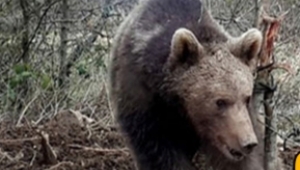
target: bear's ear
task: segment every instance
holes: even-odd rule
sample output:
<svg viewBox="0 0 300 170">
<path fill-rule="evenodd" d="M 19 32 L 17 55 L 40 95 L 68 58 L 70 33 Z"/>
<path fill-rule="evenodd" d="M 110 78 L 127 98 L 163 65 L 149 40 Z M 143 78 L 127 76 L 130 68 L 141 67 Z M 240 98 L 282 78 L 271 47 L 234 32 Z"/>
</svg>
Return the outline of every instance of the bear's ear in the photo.
<svg viewBox="0 0 300 170">
<path fill-rule="evenodd" d="M 200 44 L 194 34 L 189 30 L 185 28 L 178 28 L 173 35 L 171 42 L 170 57 L 169 55 L 168 62 L 168 66 L 170 70 L 172 70 L 178 66 L 183 66 L 188 67 L 198 62 L 198 57 L 202 55 L 203 49 L 202 45 Z"/>
<path fill-rule="evenodd" d="M 234 55 L 242 60 L 245 64 L 249 66 L 252 71 L 254 71 L 256 68 L 258 59 L 258 55 L 261 49 L 262 45 L 263 38 L 262 34 L 258 29 L 252 28 L 243 34 L 238 38 L 237 39 L 230 42 L 230 47 L 229 47 L 231 51 Z"/>
</svg>

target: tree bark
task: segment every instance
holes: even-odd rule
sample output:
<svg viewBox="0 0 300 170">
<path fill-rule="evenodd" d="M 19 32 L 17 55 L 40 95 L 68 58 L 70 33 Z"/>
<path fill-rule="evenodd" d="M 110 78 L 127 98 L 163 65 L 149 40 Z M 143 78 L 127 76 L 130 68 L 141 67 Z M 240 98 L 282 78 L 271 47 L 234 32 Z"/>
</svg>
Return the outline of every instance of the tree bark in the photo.
<svg viewBox="0 0 300 170">
<path fill-rule="evenodd" d="M 268 11 L 269 7 L 269 1 L 267 0 L 262 1 L 259 7 L 259 0 L 256 0 L 256 15 L 257 17 L 254 24 L 258 29 L 262 30 L 263 36 L 264 37 L 262 50 L 259 55 L 260 60 L 259 63 L 259 67 L 257 75 L 255 82 L 253 98 L 254 96 L 255 108 L 257 112 L 261 111 L 265 116 L 264 124 L 265 128 L 264 149 L 265 149 L 264 160 L 264 170 L 273 170 L 277 169 L 278 163 L 277 164 L 278 159 L 277 136 L 277 117 L 276 112 L 273 111 L 273 96 L 277 86 L 271 73 L 272 69 L 276 69 L 276 65 L 273 53 L 274 43 L 277 35 L 280 23 L 283 17 L 274 18 L 267 16 Z"/>
<path fill-rule="evenodd" d="M 30 18 L 28 10 L 29 9 L 29 5 L 27 0 L 20 0 L 20 5 L 22 10 L 23 20 L 23 27 L 22 40 L 21 45 L 22 43 L 22 53 L 21 60 L 26 63 L 30 62 L 29 61 L 29 53 L 28 55 L 29 49 L 29 22 Z"/>
<path fill-rule="evenodd" d="M 60 46 L 59 50 L 60 60 L 60 70 L 58 80 L 58 84 L 60 87 L 65 85 L 67 78 L 66 74 L 67 76 L 66 63 L 67 59 L 66 55 L 67 41 L 68 34 L 67 33 L 67 26 L 68 10 L 68 5 L 67 0 L 62 0 L 61 10 L 62 14 L 61 20 L 62 19 L 61 25 L 60 36 Z"/>
</svg>

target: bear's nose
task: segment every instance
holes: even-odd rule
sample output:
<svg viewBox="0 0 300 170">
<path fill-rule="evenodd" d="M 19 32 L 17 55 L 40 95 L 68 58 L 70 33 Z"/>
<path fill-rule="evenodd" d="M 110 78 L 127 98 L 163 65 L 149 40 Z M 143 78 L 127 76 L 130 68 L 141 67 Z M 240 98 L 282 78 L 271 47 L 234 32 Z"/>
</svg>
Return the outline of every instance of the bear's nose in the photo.
<svg viewBox="0 0 300 170">
<path fill-rule="evenodd" d="M 252 152 L 252 151 L 257 145 L 257 143 L 255 142 L 251 142 L 253 143 L 249 143 L 243 146 L 243 148 L 244 152 L 248 154 Z"/>
</svg>

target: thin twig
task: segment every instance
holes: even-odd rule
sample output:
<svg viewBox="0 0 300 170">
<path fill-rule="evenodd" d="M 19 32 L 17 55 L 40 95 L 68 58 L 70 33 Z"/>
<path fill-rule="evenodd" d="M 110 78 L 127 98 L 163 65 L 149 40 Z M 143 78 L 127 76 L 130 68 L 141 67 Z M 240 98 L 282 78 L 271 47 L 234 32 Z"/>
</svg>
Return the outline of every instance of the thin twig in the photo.
<svg viewBox="0 0 300 170">
<path fill-rule="evenodd" d="M 16 125 L 18 127 L 19 127 L 24 116 L 30 105 L 38 98 L 39 94 L 38 92 L 38 94 L 33 97 L 35 98 L 31 98 L 33 99 L 26 105 L 21 114 Z"/>
<path fill-rule="evenodd" d="M 73 166 L 75 164 L 73 162 L 67 161 L 62 161 L 64 162 L 60 162 L 51 167 L 45 170 L 55 170 L 59 168 L 60 166 L 67 165 Z"/>
</svg>

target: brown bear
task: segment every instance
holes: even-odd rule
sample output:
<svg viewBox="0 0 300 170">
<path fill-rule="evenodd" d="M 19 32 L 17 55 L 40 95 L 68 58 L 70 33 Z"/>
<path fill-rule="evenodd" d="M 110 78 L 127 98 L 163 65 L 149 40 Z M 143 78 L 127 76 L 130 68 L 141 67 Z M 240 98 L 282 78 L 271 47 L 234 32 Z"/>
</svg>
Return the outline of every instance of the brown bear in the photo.
<svg viewBox="0 0 300 170">
<path fill-rule="evenodd" d="M 135 159 L 139 170 L 194 170 L 192 159 L 195 153 L 200 149 L 208 157 L 214 168 L 221 170 L 263 170 L 263 162 L 262 135 L 256 128 L 256 114 L 251 108 L 251 99 L 254 81 L 253 74 L 256 68 L 257 58 L 262 42 L 262 33 L 256 29 L 250 29 L 239 37 L 232 37 L 221 28 L 204 7 L 200 0 L 143 0 L 121 24 L 116 34 L 111 52 L 111 58 L 109 66 L 109 99 L 121 131 L 125 137 Z"/>
</svg>

